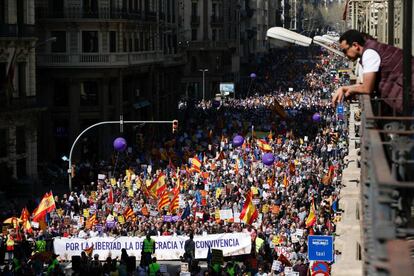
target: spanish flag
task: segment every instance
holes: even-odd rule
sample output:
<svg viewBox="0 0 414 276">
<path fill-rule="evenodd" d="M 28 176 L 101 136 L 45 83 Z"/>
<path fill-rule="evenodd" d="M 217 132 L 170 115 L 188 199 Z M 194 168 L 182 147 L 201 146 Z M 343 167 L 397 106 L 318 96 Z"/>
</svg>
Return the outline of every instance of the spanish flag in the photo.
<svg viewBox="0 0 414 276">
<path fill-rule="evenodd" d="M 312 227 L 315 224 L 316 220 L 315 210 L 314 199 L 312 199 L 310 210 L 309 214 L 306 220 L 306 228 Z"/>
<path fill-rule="evenodd" d="M 240 215 L 240 219 L 244 221 L 244 222 L 248 224 L 252 224 L 258 217 L 258 211 L 254 205 L 253 204 L 252 199 L 252 195 L 251 191 L 249 191 L 246 196 L 246 198 L 242 211 Z"/>
<path fill-rule="evenodd" d="M 165 175 L 162 173 L 158 175 L 156 179 L 153 180 L 147 190 L 151 196 L 155 198 L 157 194 L 157 190 L 162 186 L 165 185 Z"/>
<path fill-rule="evenodd" d="M 191 160 L 191 163 L 192 167 L 191 165 L 192 170 L 198 172 L 198 174 L 201 170 L 201 166 L 202 164 L 201 162 L 197 156 L 196 154 Z"/>
<path fill-rule="evenodd" d="M 38 222 L 36 221 L 38 221 L 48 213 L 49 213 L 55 209 L 56 207 L 52 192 L 48 193 L 46 193 L 39 204 L 39 206 L 34 210 L 32 215 L 33 215 L 32 221 Z"/>
<path fill-rule="evenodd" d="M 272 147 L 264 140 L 260 139 L 257 139 L 256 143 L 260 150 L 265 151 L 263 152 L 268 152 L 272 151 Z"/>
</svg>

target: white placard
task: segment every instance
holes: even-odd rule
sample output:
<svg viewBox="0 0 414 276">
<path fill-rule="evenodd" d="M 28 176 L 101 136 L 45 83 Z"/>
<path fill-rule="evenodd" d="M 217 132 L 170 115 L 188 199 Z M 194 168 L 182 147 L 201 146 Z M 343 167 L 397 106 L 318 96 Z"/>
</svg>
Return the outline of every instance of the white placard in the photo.
<svg viewBox="0 0 414 276">
<path fill-rule="evenodd" d="M 279 271 L 282 264 L 280 261 L 274 260 L 272 264 L 271 270 L 274 271 Z"/>
<path fill-rule="evenodd" d="M 232 219 L 233 217 L 233 213 L 231 209 L 224 209 L 226 210 L 222 210 L 218 211 L 220 212 L 220 219 L 224 220 L 228 219 Z"/>
</svg>

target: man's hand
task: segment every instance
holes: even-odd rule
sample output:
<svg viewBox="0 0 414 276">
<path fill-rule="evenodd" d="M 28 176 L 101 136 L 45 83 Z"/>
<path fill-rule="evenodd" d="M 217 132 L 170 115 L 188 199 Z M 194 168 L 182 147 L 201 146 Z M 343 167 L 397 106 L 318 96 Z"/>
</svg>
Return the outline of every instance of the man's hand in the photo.
<svg viewBox="0 0 414 276">
<path fill-rule="evenodd" d="M 350 93 L 349 88 L 344 86 L 345 87 L 342 87 L 338 88 L 334 95 L 333 95 L 332 99 L 332 103 L 335 108 L 336 106 L 336 105 L 344 100 L 344 97 L 350 96 Z"/>
</svg>

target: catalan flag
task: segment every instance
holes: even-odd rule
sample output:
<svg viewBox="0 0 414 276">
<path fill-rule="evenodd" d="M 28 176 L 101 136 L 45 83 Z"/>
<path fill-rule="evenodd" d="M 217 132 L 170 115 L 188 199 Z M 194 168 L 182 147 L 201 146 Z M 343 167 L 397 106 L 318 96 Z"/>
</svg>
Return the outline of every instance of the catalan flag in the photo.
<svg viewBox="0 0 414 276">
<path fill-rule="evenodd" d="M 94 246 L 93 242 L 92 245 L 89 247 L 85 249 L 84 248 L 84 252 L 89 256 L 92 256 L 93 251 L 94 247 Z"/>
<path fill-rule="evenodd" d="M 31 233 L 32 231 L 32 230 L 29 219 L 30 215 L 30 214 L 27 208 L 25 207 L 24 209 L 23 207 L 20 218 L 22 221 L 22 226 L 23 230 L 28 232 Z"/>
<path fill-rule="evenodd" d="M 46 193 L 43 197 L 38 207 L 34 210 L 32 215 L 33 215 L 32 221 L 38 222 L 36 221 L 38 221 L 48 213 L 49 213 L 55 209 L 56 207 L 54 199 L 52 192 L 48 193 Z"/>
<path fill-rule="evenodd" d="M 180 191 L 176 190 L 174 192 L 173 198 L 171 199 L 170 208 L 170 212 L 172 213 L 179 209 L 179 192 Z"/>
<path fill-rule="evenodd" d="M 307 218 L 305 224 L 306 222 L 306 228 L 311 227 L 315 224 L 316 220 L 315 209 L 314 200 L 312 197 L 312 200 L 309 214 Z"/>
<path fill-rule="evenodd" d="M 133 210 L 129 205 L 124 212 L 123 215 L 127 221 L 130 217 L 131 219 L 135 218 L 135 215 Z"/>
<path fill-rule="evenodd" d="M 252 194 L 250 190 L 247 194 L 246 198 L 242 211 L 240 215 L 240 219 L 244 221 L 244 222 L 248 224 L 252 224 L 258 217 L 258 211 L 254 205 L 252 201 Z"/>
<path fill-rule="evenodd" d="M 161 211 L 162 209 L 170 204 L 169 194 L 166 190 L 161 196 L 158 202 L 158 210 Z"/>
<path fill-rule="evenodd" d="M 96 214 L 94 214 L 88 218 L 86 222 L 86 226 L 85 227 L 89 229 L 93 227 L 92 226 L 96 225 L 98 222 L 97 217 L 96 219 Z"/>
<path fill-rule="evenodd" d="M 261 139 L 257 139 L 256 141 L 257 145 L 261 151 L 268 152 L 272 151 L 272 148 L 265 140 Z"/>
</svg>

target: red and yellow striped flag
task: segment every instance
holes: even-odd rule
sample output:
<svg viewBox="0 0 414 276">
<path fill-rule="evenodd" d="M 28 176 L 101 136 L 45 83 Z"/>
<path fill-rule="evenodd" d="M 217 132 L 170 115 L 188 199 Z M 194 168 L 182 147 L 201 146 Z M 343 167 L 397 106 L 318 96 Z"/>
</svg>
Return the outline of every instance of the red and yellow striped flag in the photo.
<svg viewBox="0 0 414 276">
<path fill-rule="evenodd" d="M 172 200 L 171 198 L 170 208 L 170 212 L 173 213 L 177 210 L 179 209 L 179 192 L 178 190 L 174 190 L 174 194 Z"/>
<path fill-rule="evenodd" d="M 252 224 L 258 217 L 258 211 L 256 207 L 254 205 L 252 201 L 252 195 L 251 191 L 249 191 L 246 196 L 246 198 L 242 211 L 240 215 L 240 219 L 244 221 L 247 224 Z"/>
<path fill-rule="evenodd" d="M 272 148 L 265 140 L 259 139 L 256 140 L 257 145 L 261 151 L 268 152 L 272 151 Z"/>
<path fill-rule="evenodd" d="M 310 207 L 310 211 L 308 216 L 306 220 L 306 228 L 311 227 L 315 224 L 316 220 L 315 208 L 314 199 L 312 198 L 311 206 Z"/>
<path fill-rule="evenodd" d="M 158 202 L 158 210 L 161 211 L 162 209 L 170 204 L 169 193 L 166 191 L 165 191 L 160 198 L 160 200 Z"/>
<path fill-rule="evenodd" d="M 32 221 L 38 222 L 36 221 L 38 221 L 48 213 L 49 213 L 52 211 L 56 208 L 54 198 L 52 192 L 48 193 L 46 193 L 39 204 L 39 206 L 34 210 L 32 215 L 33 215 Z"/>
<path fill-rule="evenodd" d="M 130 217 L 131 219 L 135 218 L 135 215 L 133 210 L 129 205 L 124 212 L 123 215 L 127 221 Z"/>
</svg>

